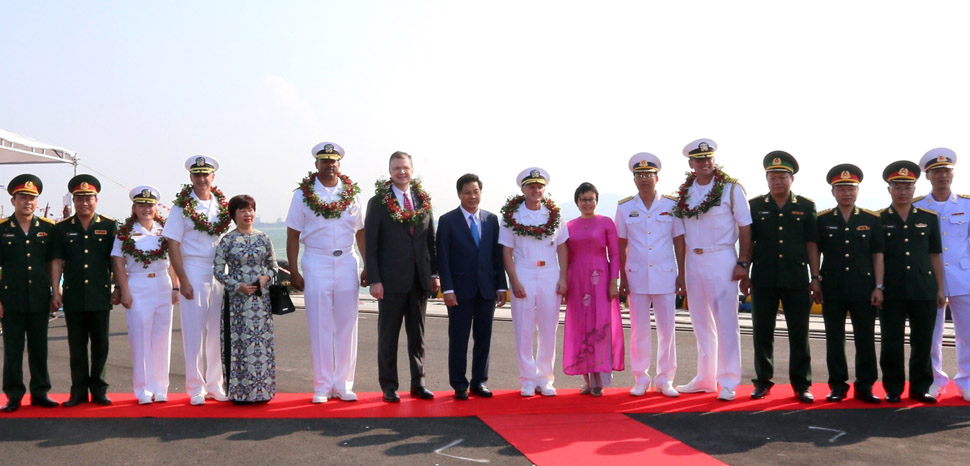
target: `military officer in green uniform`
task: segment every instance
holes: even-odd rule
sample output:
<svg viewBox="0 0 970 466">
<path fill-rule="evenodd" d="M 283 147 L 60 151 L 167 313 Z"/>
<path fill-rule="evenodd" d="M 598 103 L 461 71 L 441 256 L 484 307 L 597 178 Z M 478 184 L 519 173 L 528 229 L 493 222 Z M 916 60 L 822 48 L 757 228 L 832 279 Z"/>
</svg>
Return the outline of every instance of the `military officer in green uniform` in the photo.
<svg viewBox="0 0 970 466">
<path fill-rule="evenodd" d="M 845 329 L 846 315 L 850 315 L 854 335 L 856 376 L 854 384 L 854 398 L 869 403 L 879 403 L 881 399 L 873 395 L 872 388 L 878 377 L 878 371 L 874 338 L 874 329 L 877 310 L 883 303 L 884 275 L 883 251 L 885 247 L 879 213 L 857 207 L 856 202 L 863 173 L 859 167 L 851 164 L 840 164 L 829 170 L 826 177 L 838 206 L 818 213 L 818 249 L 823 258 L 820 275 L 822 294 L 814 296 L 815 302 L 821 303 L 826 335 L 826 361 L 829 375 L 828 384 L 831 390 L 826 400 L 830 402 L 842 402 L 848 391 L 848 370 L 845 351 Z"/>
<path fill-rule="evenodd" d="M 741 289 L 752 296 L 752 312 L 755 371 L 754 388 L 751 399 L 765 398 L 773 384 L 773 341 L 779 302 L 782 303 L 789 336 L 790 360 L 789 374 L 796 398 L 805 404 L 815 401 L 811 392 L 811 365 L 808 335 L 809 314 L 811 305 L 810 287 L 814 293 L 821 293 L 820 283 L 815 279 L 809 280 L 809 268 L 813 277 L 818 276 L 816 211 L 814 201 L 791 192 L 791 186 L 799 167 L 794 157 L 783 151 L 772 151 L 764 157 L 763 162 L 770 193 L 750 199 L 749 204 L 753 222 L 752 227 L 753 251 L 751 277 L 742 281 Z"/>
<path fill-rule="evenodd" d="M 76 214 L 55 224 L 51 277 L 54 305 L 64 308 L 67 327 L 72 386 L 69 400 L 64 403 L 65 408 L 87 402 L 90 391 L 92 401 L 100 405 L 110 405 L 111 401 L 106 395 L 108 385 L 104 378 L 108 347 L 110 310 L 112 306 L 110 254 L 116 229 L 116 220 L 95 213 L 101 184 L 95 177 L 83 173 L 71 179 L 68 184 Z M 58 284 L 62 271 L 64 278 L 63 295 Z M 91 346 L 90 365 L 87 350 L 89 341 Z"/>
<path fill-rule="evenodd" d="M 898 161 L 887 165 L 882 177 L 890 184 L 888 190 L 892 198 L 892 205 L 880 213 L 885 244 L 885 281 L 884 302 L 880 313 L 881 343 L 880 365 L 883 372 L 883 385 L 887 394 L 885 399 L 891 403 L 900 403 L 905 381 L 904 348 L 904 333 L 907 317 L 910 325 L 909 398 L 926 403 L 936 403 L 936 398 L 928 393 L 933 380 L 930 352 L 937 310 L 945 305 L 941 257 L 942 247 L 939 223 L 936 213 L 912 206 L 915 184 L 920 174 L 919 165 L 909 161 Z"/>
<path fill-rule="evenodd" d="M 46 396 L 51 387 L 47 364 L 47 337 L 51 295 L 49 269 L 53 221 L 34 215 L 38 197 L 44 188 L 40 178 L 30 174 L 22 174 L 10 181 L 8 188 L 15 214 L 0 221 L 0 265 L 2 272 L 0 279 L 0 322 L 3 328 L 4 362 L 2 387 L 7 400 L 0 412 L 12 412 L 17 410 L 26 391 L 23 379 L 23 352 L 27 345 L 30 382 L 31 406 L 55 407 L 59 404 Z"/>
</svg>

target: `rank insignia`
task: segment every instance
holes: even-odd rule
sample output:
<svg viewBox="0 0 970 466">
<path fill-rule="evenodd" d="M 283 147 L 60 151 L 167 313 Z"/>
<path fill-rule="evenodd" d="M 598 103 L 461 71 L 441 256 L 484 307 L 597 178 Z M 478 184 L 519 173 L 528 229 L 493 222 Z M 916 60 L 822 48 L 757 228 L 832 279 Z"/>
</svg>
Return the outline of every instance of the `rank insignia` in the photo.
<svg viewBox="0 0 970 466">
<path fill-rule="evenodd" d="M 866 231 L 870 230 L 870 227 L 865 225 L 861 225 L 863 226 L 859 226 L 855 229 L 858 231 Z"/>
<path fill-rule="evenodd" d="M 105 235 L 107 234 L 107 230 L 95 230 L 94 234 L 95 233 L 97 235 Z"/>
</svg>

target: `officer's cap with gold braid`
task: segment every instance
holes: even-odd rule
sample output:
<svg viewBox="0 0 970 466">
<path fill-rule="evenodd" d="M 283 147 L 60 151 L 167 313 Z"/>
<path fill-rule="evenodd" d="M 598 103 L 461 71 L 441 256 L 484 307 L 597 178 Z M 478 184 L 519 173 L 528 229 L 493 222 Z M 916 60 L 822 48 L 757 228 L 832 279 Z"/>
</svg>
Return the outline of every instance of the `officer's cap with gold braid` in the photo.
<svg viewBox="0 0 970 466">
<path fill-rule="evenodd" d="M 202 155 L 195 155 L 188 158 L 185 163 L 185 168 L 192 174 L 198 173 L 207 174 L 213 173 L 219 169 L 219 164 L 217 160 L 210 156 Z"/>
<path fill-rule="evenodd" d="M 344 157 L 345 151 L 340 145 L 332 142 L 322 142 L 313 147 L 311 154 L 316 160 L 340 160 Z"/>
<path fill-rule="evenodd" d="M 830 169 L 826 176 L 826 180 L 831 186 L 848 185 L 857 186 L 863 179 L 863 173 L 861 169 L 855 165 L 851 164 L 839 164 Z"/>
<path fill-rule="evenodd" d="M 160 191 L 153 186 L 147 185 L 143 185 L 133 188 L 129 193 L 129 197 L 133 203 L 150 204 L 157 204 L 160 198 Z"/>
<path fill-rule="evenodd" d="M 550 177 L 547 171 L 537 167 L 531 167 L 520 172 L 516 179 L 519 186 L 524 186 L 528 184 L 538 183 L 546 185 L 550 182 Z"/>
<path fill-rule="evenodd" d="M 928 151 L 921 159 L 919 165 L 923 171 L 927 172 L 934 168 L 945 167 L 951 167 L 956 164 L 957 158 L 955 152 L 947 148 L 938 148 Z"/>
<path fill-rule="evenodd" d="M 713 140 L 705 138 L 698 139 L 686 145 L 682 151 L 684 156 L 692 159 L 699 158 L 709 158 L 714 157 L 714 154 L 717 148 L 717 144 Z"/>
<path fill-rule="evenodd" d="M 656 173 L 660 171 L 661 167 L 661 163 L 658 157 L 653 154 L 645 152 L 641 152 L 632 156 L 629 161 L 629 167 L 632 172 L 637 173 Z"/>
<path fill-rule="evenodd" d="M 101 185 L 98 179 L 89 174 L 80 174 L 70 179 L 68 183 L 68 191 L 73 195 L 97 195 L 101 189 Z"/>
<path fill-rule="evenodd" d="M 884 170 L 883 175 L 883 179 L 888 182 L 904 182 L 915 183 L 920 174 L 920 169 L 917 164 L 906 160 L 901 160 L 889 164 Z"/>
<path fill-rule="evenodd" d="M 793 174 L 797 173 L 799 169 L 798 163 L 792 155 L 784 151 L 777 150 L 769 153 L 763 158 L 763 165 L 766 172 L 785 172 Z"/>
<path fill-rule="evenodd" d="M 32 174 L 22 174 L 15 177 L 8 183 L 7 188 L 8 192 L 12 197 L 18 193 L 28 194 L 34 196 L 39 196 L 43 190 L 43 184 L 39 178 Z"/>
</svg>

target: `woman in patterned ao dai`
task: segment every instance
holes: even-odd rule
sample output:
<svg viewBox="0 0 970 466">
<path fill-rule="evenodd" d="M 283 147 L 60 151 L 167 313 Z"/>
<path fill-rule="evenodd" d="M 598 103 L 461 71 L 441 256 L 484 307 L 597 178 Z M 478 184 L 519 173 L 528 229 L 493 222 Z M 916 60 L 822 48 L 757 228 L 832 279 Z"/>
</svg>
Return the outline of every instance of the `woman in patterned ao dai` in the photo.
<svg viewBox="0 0 970 466">
<path fill-rule="evenodd" d="M 618 295 L 619 259 L 617 231 L 611 218 L 594 214 L 598 199 L 598 191 L 591 183 L 582 183 L 576 191 L 574 199 L 581 211 L 581 217 L 568 221 L 569 238 L 567 245 L 569 249 L 568 292 L 564 334 L 563 368 L 566 375 L 582 375 L 585 381 L 580 393 L 601 396 L 603 388 L 610 385 L 612 378 L 611 372 L 624 370 L 624 342 Z"/>
<path fill-rule="evenodd" d="M 214 261 L 214 276 L 225 288 L 225 306 L 223 310 L 223 364 L 225 375 L 227 396 L 236 403 L 267 402 L 276 394 L 275 377 L 274 332 L 268 289 L 272 274 L 276 274 L 277 265 L 271 241 L 267 235 L 253 228 L 256 203 L 249 195 L 239 195 L 230 199 L 228 207 L 229 213 L 237 228 L 224 236 L 219 242 Z"/>
</svg>

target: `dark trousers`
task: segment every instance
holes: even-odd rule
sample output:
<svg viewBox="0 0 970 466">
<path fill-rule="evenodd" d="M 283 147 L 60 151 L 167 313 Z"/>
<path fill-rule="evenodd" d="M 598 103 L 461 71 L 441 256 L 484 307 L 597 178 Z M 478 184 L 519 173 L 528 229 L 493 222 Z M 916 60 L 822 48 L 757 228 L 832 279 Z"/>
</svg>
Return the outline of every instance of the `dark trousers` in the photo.
<svg viewBox="0 0 970 466">
<path fill-rule="evenodd" d="M 3 327 L 4 361 L 2 389 L 9 400 L 19 400 L 27 393 L 23 380 L 23 354 L 26 345 L 28 353 L 28 364 L 30 375 L 30 392 L 32 397 L 39 398 L 45 397 L 51 388 L 51 384 L 47 364 L 48 343 L 47 338 L 49 315 L 45 312 L 12 312 L 8 310 L 0 321 Z"/>
<path fill-rule="evenodd" d="M 754 361 L 756 377 L 752 382 L 757 386 L 771 387 L 773 374 L 773 341 L 779 301 L 782 303 L 786 323 L 788 328 L 790 356 L 789 376 L 794 390 L 804 390 L 810 388 L 812 382 L 811 373 L 811 362 L 808 335 L 809 316 L 811 304 L 807 284 L 804 288 L 790 289 L 761 287 L 753 289 L 752 298 L 752 314 L 754 349 Z"/>
<path fill-rule="evenodd" d="M 484 298 L 479 295 L 474 298 L 459 299 L 458 306 L 448 307 L 449 323 L 448 329 L 449 337 L 449 378 L 450 384 L 454 390 L 468 390 L 470 381 L 466 378 L 468 340 L 470 333 L 473 339 L 471 386 L 477 387 L 486 383 L 488 379 L 488 373 L 491 333 L 495 307 L 495 297 Z"/>
<path fill-rule="evenodd" d="M 403 320 L 408 342 L 407 346 L 411 377 L 411 388 L 424 387 L 424 324 L 427 300 L 427 292 L 416 281 L 407 293 L 393 293 L 385 292 L 384 299 L 378 301 L 378 361 L 379 381 L 382 391 L 395 391 L 399 388 L 397 364 L 398 343 Z"/>
<path fill-rule="evenodd" d="M 847 382 L 849 376 L 845 352 L 845 325 L 847 312 L 851 319 L 854 334 L 856 378 L 854 384 L 856 392 L 870 392 L 878 377 L 878 372 L 874 338 L 874 327 L 877 310 L 867 301 L 850 302 L 826 300 L 822 306 L 826 337 L 826 359 L 829 376 L 828 383 L 831 390 L 846 390 L 850 387 Z"/>
<path fill-rule="evenodd" d="M 65 316 L 68 333 L 69 356 L 71 375 L 71 396 L 86 397 L 89 391 L 93 395 L 105 395 L 109 384 L 105 380 L 105 371 L 109 345 L 109 333 L 110 311 L 66 311 Z M 88 355 L 88 344 L 90 340 L 90 365 Z"/>
<path fill-rule="evenodd" d="M 887 393 L 902 394 L 905 381 L 904 346 L 906 318 L 909 318 L 910 330 L 910 353 L 909 366 L 910 396 L 926 394 L 933 380 L 930 351 L 937 310 L 935 300 L 886 300 L 880 313 L 881 335 L 881 344 L 880 365 L 883 372 L 883 385 Z"/>
</svg>

